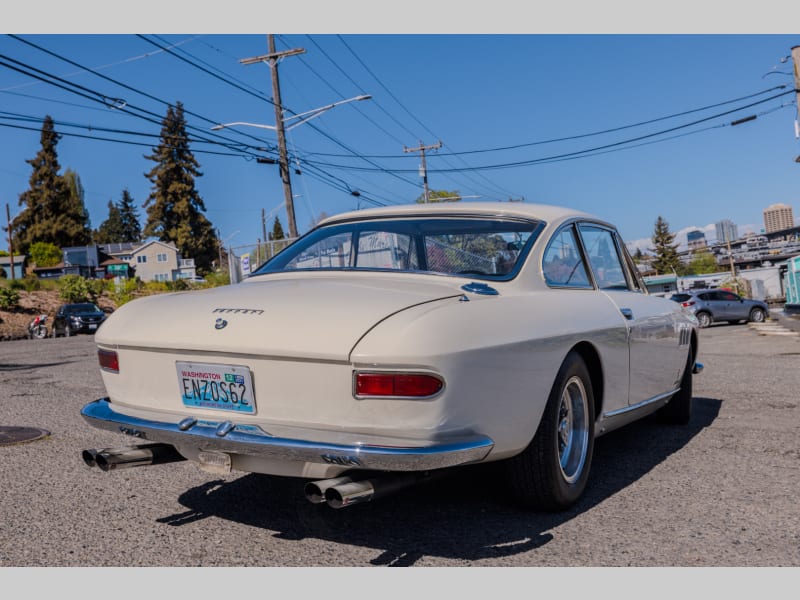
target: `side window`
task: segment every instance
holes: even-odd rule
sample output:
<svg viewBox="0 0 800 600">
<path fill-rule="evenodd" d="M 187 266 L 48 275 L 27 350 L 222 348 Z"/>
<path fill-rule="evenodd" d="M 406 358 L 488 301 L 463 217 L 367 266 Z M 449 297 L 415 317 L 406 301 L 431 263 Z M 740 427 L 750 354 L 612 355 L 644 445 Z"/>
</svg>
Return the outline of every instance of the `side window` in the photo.
<svg viewBox="0 0 800 600">
<path fill-rule="evenodd" d="M 720 297 L 719 300 L 738 302 L 740 297 L 730 292 L 723 291 L 718 293 Z"/>
<path fill-rule="evenodd" d="M 575 235 L 573 227 L 569 226 L 562 229 L 553 236 L 545 250 L 542 267 L 547 285 L 558 287 L 592 288 L 588 275 Z"/>
<path fill-rule="evenodd" d="M 580 224 L 579 229 L 590 266 L 594 274 L 599 289 L 618 290 L 630 290 L 625 273 L 614 239 L 612 231 L 594 225 Z"/>
<path fill-rule="evenodd" d="M 618 249 L 622 252 L 623 260 L 623 264 L 627 267 L 626 271 L 628 280 L 631 288 L 634 291 L 645 293 L 646 289 L 637 266 L 633 260 L 626 246 L 618 233 L 614 235 L 618 245 Z M 665 285 L 664 288 L 664 292 L 669 292 L 669 286 Z"/>
</svg>

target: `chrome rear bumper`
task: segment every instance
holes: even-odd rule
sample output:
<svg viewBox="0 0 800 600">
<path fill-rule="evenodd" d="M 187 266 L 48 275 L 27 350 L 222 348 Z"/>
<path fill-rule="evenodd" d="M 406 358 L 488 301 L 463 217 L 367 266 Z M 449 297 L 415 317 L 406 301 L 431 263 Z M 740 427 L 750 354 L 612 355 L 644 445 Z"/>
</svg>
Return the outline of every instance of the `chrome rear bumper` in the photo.
<svg viewBox="0 0 800 600">
<path fill-rule="evenodd" d="M 417 471 L 435 469 L 480 461 L 486 457 L 493 447 L 493 441 L 485 436 L 475 435 L 425 442 L 408 440 L 398 445 L 396 437 L 386 441 L 386 446 L 373 439 L 364 442 L 365 437 L 354 434 L 337 434 L 337 443 L 314 441 L 308 438 L 312 430 L 295 429 L 296 436 L 286 436 L 290 429 L 283 428 L 282 437 L 274 436 L 255 425 L 238 425 L 228 421 L 219 422 L 205 421 L 189 418 L 173 423 L 143 419 L 122 414 L 112 409 L 107 397 L 87 404 L 80 413 L 88 423 L 96 428 L 123 433 L 143 440 L 224 453 L 245 455 L 297 462 L 328 464 L 354 468 L 394 471 Z"/>
</svg>

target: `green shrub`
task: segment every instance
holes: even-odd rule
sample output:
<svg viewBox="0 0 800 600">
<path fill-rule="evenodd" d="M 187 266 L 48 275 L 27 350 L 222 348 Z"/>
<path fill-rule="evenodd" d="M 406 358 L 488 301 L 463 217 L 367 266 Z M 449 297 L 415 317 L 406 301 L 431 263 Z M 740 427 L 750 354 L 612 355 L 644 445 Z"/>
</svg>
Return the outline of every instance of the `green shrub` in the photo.
<svg viewBox="0 0 800 600">
<path fill-rule="evenodd" d="M 215 287 L 222 286 L 230 284 L 230 277 L 228 272 L 222 271 L 208 272 L 204 277 L 206 280 L 206 286 L 211 287 Z"/>
<path fill-rule="evenodd" d="M 20 290 L 25 289 L 25 285 L 23 281 L 19 279 L 13 279 L 8 282 L 8 288 L 14 290 Z"/>
<path fill-rule="evenodd" d="M 24 278 L 20 280 L 25 290 L 29 292 L 37 291 L 41 289 L 41 281 L 36 275 L 30 274 L 26 274 Z"/>
<path fill-rule="evenodd" d="M 78 275 L 71 274 L 62 276 L 59 280 L 60 296 L 66 303 L 74 303 L 89 301 L 89 288 L 86 279 Z"/>
<path fill-rule="evenodd" d="M 99 297 L 101 297 L 109 288 L 108 283 L 102 279 L 91 279 L 86 281 L 87 291 L 90 301 L 96 303 Z"/>
<path fill-rule="evenodd" d="M 134 299 L 136 294 L 140 288 L 140 283 L 138 280 L 126 279 L 118 287 L 112 281 L 109 292 L 109 296 L 118 307 Z"/>
<path fill-rule="evenodd" d="M 18 307 L 19 295 L 18 290 L 2 287 L 0 289 L 0 308 L 4 310 L 8 310 Z"/>
</svg>

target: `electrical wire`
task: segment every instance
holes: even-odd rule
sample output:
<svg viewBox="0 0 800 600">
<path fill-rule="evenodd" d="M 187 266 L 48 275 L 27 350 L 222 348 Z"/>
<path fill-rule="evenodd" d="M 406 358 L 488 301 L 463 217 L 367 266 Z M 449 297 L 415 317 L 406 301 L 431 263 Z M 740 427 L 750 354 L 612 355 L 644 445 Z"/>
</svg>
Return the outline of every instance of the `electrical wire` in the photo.
<svg viewBox="0 0 800 600">
<path fill-rule="evenodd" d="M 765 99 L 687 123 L 659 131 L 612 143 L 573 152 L 522 161 L 485 165 L 471 168 L 475 170 L 490 170 L 526 166 L 552 161 L 556 159 L 571 157 L 579 157 L 589 153 L 616 147 L 655 137 L 683 129 L 753 107 L 789 94 L 793 94 L 796 90 L 789 90 Z M 307 161 L 330 167 L 354 170 L 367 170 L 365 168 L 323 162 Z M 430 169 L 429 172 L 452 172 L 452 169 Z M 397 170 L 397 172 L 409 172 L 409 170 Z"/>
</svg>

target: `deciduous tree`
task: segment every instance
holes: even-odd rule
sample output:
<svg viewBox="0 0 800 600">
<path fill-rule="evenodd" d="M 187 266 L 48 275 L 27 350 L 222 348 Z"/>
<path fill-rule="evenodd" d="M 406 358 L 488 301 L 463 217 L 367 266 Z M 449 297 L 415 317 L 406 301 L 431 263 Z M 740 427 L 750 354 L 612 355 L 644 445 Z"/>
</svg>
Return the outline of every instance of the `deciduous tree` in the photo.
<svg viewBox="0 0 800 600">
<path fill-rule="evenodd" d="M 428 203 L 451 202 L 460 201 L 462 198 L 460 192 L 456 190 L 452 191 L 444 190 L 429 190 L 428 199 Z M 416 203 L 425 203 L 425 197 L 423 193 L 416 199 Z"/>
</svg>

